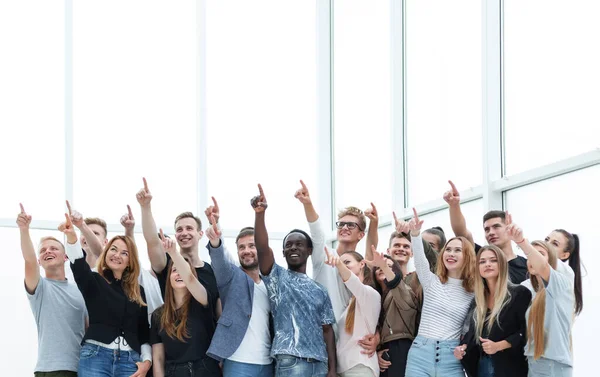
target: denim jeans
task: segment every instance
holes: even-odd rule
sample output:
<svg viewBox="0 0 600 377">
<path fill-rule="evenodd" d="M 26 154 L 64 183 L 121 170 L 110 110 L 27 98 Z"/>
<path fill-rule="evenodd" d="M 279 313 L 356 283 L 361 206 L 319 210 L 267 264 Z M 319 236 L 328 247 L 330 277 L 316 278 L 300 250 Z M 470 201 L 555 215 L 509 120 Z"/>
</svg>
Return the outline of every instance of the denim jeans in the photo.
<svg viewBox="0 0 600 377">
<path fill-rule="evenodd" d="M 77 372 L 69 371 L 53 371 L 51 372 L 35 372 L 34 375 L 36 377 L 77 377 Z"/>
<path fill-rule="evenodd" d="M 494 371 L 494 367 L 492 358 L 488 355 L 481 355 L 478 366 L 478 377 L 493 377 L 495 376 Z"/>
<path fill-rule="evenodd" d="M 541 358 L 537 360 L 534 360 L 533 357 L 528 357 L 528 364 L 529 368 L 528 377 L 572 377 L 572 367 L 549 359 Z"/>
<path fill-rule="evenodd" d="M 80 351 L 80 358 L 78 372 L 78 377 L 129 377 L 137 371 L 137 367 L 136 363 L 141 361 L 140 355 L 135 351 L 122 351 L 114 350 L 85 342 Z"/>
<path fill-rule="evenodd" d="M 238 362 L 230 360 L 223 360 L 223 377 L 273 377 L 273 364 L 263 365 Z"/>
<path fill-rule="evenodd" d="M 289 355 L 276 355 L 276 368 L 275 377 L 326 377 L 328 370 L 328 365 L 327 363 L 312 359 L 304 359 Z"/>
<path fill-rule="evenodd" d="M 460 361 L 455 358 L 453 352 L 454 348 L 459 345 L 459 340 L 441 340 L 429 339 L 418 335 L 413 342 L 409 352 L 406 370 L 406 376 L 415 377 L 464 377 L 464 372 Z"/>
<path fill-rule="evenodd" d="M 177 363 L 167 364 L 165 370 L 165 377 L 221 377 L 221 372 L 217 361 L 206 356 L 205 358 L 191 362 Z"/>
</svg>

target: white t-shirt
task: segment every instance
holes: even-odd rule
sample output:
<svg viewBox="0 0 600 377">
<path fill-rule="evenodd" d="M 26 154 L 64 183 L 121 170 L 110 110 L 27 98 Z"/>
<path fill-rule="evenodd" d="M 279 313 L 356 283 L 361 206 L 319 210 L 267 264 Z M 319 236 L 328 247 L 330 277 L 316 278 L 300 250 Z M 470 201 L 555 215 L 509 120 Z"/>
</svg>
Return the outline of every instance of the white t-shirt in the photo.
<svg viewBox="0 0 600 377">
<path fill-rule="evenodd" d="M 228 359 L 236 362 L 252 364 L 265 365 L 271 364 L 270 352 L 271 348 L 271 339 L 269 327 L 270 303 L 266 286 L 261 279 L 259 284 L 254 283 L 254 296 L 250 321 L 245 335 L 237 350 Z"/>
</svg>

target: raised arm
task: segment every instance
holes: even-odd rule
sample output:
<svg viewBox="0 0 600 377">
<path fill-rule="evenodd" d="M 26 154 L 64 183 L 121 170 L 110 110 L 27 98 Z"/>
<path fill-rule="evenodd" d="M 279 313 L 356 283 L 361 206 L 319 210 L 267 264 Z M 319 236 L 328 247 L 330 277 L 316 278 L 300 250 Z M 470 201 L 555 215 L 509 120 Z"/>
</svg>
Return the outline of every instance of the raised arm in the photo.
<svg viewBox="0 0 600 377">
<path fill-rule="evenodd" d="M 412 245 L 415 261 L 415 266 L 418 278 L 424 288 L 428 287 L 430 283 L 433 274 L 430 270 L 429 262 L 426 256 L 420 232 L 424 221 L 419 219 L 416 209 L 413 208 L 414 217 L 409 221 L 410 232 L 412 239 Z"/>
<path fill-rule="evenodd" d="M 256 245 L 260 271 L 264 275 L 269 275 L 275 262 L 275 260 L 273 252 L 269 245 L 268 235 L 265 222 L 265 211 L 268 206 L 264 192 L 260 184 L 258 183 L 259 195 L 251 199 L 251 204 L 255 212 L 255 241 Z"/>
<path fill-rule="evenodd" d="M 102 254 L 103 248 L 102 244 L 100 240 L 87 225 L 84 221 L 81 213 L 75 210 L 72 210 L 69 202 L 67 199 L 66 203 L 68 210 L 70 219 L 73 225 L 78 228 L 83 236 L 84 236 L 89 247 L 89 251 L 94 255 L 93 261 L 96 261 L 100 256 Z M 89 263 L 91 261 L 87 260 L 89 265 L 93 265 L 96 263 Z M 86 259 L 91 259 L 87 255 Z"/>
<path fill-rule="evenodd" d="M 377 251 L 374 246 L 371 246 L 371 250 L 370 255 L 373 256 L 369 259 L 365 257 L 365 261 L 371 268 L 376 267 L 382 270 L 387 281 L 390 282 L 395 279 L 396 275 L 388 265 L 386 259 L 383 254 Z"/>
<path fill-rule="evenodd" d="M 306 218 L 308 222 L 311 238 L 313 242 L 312 264 L 313 268 L 313 277 L 315 277 L 324 265 L 327 258 L 324 251 L 325 245 L 325 235 L 319 221 L 319 216 L 316 211 L 312 202 L 308 188 L 302 180 L 300 180 L 301 187 L 296 192 L 294 196 L 303 206 Z"/>
<path fill-rule="evenodd" d="M 474 242 L 472 234 L 467 228 L 466 221 L 460 207 L 460 194 L 456 187 L 452 181 L 448 181 L 451 187 L 449 191 L 445 192 L 443 198 L 448 203 L 449 207 L 449 211 L 450 217 L 451 227 L 453 231 L 456 236 L 462 236 L 466 238 L 474 245 Z"/>
<path fill-rule="evenodd" d="M 40 279 L 40 274 L 36 252 L 30 235 L 29 229 L 32 217 L 25 212 L 24 207 L 20 202 L 20 207 L 21 211 L 17 217 L 16 223 L 17 222 L 20 232 L 21 249 L 25 264 L 25 286 L 28 293 L 33 294 L 36 289 Z"/>
<path fill-rule="evenodd" d="M 134 241 L 135 241 L 134 232 L 135 224 L 135 220 L 130 206 L 128 204 L 127 206 L 128 212 L 121 217 L 120 222 L 121 224 L 124 228 L 125 232 L 125 236 L 129 237 L 130 238 Z"/>
<path fill-rule="evenodd" d="M 177 250 L 175 241 L 169 238 L 164 237 L 163 230 L 160 229 L 161 238 L 163 239 L 163 248 L 170 256 L 177 271 L 181 277 L 184 283 L 192 295 L 201 305 L 206 307 L 209 303 L 207 290 L 199 281 L 193 273 L 190 265 Z"/>
<path fill-rule="evenodd" d="M 506 215 L 507 233 L 511 240 L 517 244 L 523 251 L 527 257 L 527 261 L 540 276 L 547 282 L 549 281 L 551 267 L 548 262 L 540 252 L 533 246 L 530 243 L 523 235 L 523 230 L 516 224 L 512 223 L 512 216 L 507 211 Z"/>
<path fill-rule="evenodd" d="M 136 194 L 136 199 L 140 205 L 142 217 L 142 231 L 147 244 L 149 260 L 150 260 L 152 269 L 157 273 L 163 271 L 167 264 L 167 260 L 161 240 L 158 236 L 157 229 L 152 213 L 151 206 L 152 196 L 145 178 L 143 178 L 144 187 Z"/>
<path fill-rule="evenodd" d="M 371 201 L 371 208 L 367 209 L 364 213 L 366 217 L 368 217 L 370 221 L 367 233 L 366 244 L 365 255 L 371 251 L 371 245 L 376 249 L 378 246 L 378 227 L 379 219 L 377 210 L 374 204 Z"/>
</svg>

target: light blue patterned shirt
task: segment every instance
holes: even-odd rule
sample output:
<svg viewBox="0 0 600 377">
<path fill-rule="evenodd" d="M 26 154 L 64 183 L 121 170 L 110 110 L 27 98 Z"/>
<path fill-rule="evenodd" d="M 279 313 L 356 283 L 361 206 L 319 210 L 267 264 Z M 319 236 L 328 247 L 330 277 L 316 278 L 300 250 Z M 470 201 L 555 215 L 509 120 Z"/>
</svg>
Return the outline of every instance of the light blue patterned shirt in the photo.
<svg viewBox="0 0 600 377">
<path fill-rule="evenodd" d="M 303 273 L 294 272 L 274 264 L 270 274 L 262 278 L 268 290 L 274 322 L 275 334 L 271 350 L 271 356 L 282 355 L 290 355 L 303 358 L 312 358 L 324 362 L 329 361 L 323 334 L 323 325 L 330 325 L 336 323 L 330 299 L 326 290 Z"/>
</svg>

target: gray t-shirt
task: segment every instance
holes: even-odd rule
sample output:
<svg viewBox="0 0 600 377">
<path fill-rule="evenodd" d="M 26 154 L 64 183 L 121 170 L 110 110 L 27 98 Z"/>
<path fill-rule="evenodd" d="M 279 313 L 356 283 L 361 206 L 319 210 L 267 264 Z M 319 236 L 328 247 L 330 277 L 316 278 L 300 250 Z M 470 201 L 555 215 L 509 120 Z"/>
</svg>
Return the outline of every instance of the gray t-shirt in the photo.
<svg viewBox="0 0 600 377">
<path fill-rule="evenodd" d="M 38 334 L 38 357 L 35 372 L 68 371 L 77 371 L 79 360 L 80 347 L 85 331 L 85 320 L 88 315 L 83 297 L 75 284 L 69 284 L 67 280 L 59 281 L 41 277 L 33 295 L 26 291 L 36 323 Z"/>
<path fill-rule="evenodd" d="M 574 314 L 575 303 L 574 292 L 574 274 L 572 269 L 565 263 L 558 261 L 556 270 L 550 268 L 550 275 L 546 287 L 545 319 L 544 324 L 545 339 L 546 346 L 542 357 L 567 365 L 572 366 L 571 337 L 571 332 Z M 534 357 L 534 344 L 533 339 L 525 347 L 525 355 L 529 357 Z M 536 294 L 532 287 L 530 280 L 528 279 L 521 284 L 531 290 L 532 294 L 532 302 Z M 530 306 L 526 313 L 526 319 L 529 319 Z"/>
</svg>

